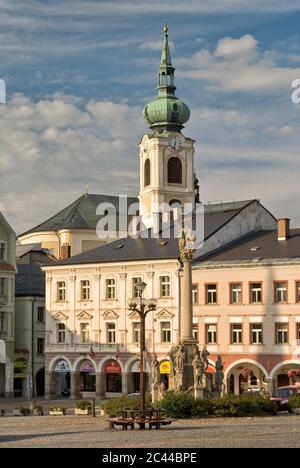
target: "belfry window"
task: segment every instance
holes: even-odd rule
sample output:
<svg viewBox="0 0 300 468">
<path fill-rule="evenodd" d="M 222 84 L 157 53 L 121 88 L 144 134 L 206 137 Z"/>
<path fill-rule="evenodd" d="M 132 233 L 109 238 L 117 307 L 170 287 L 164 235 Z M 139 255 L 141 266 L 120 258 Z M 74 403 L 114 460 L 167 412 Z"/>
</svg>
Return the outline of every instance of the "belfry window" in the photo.
<svg viewBox="0 0 300 468">
<path fill-rule="evenodd" d="M 150 168 L 151 170 L 150 164 L 150 160 L 148 159 L 146 159 L 144 166 L 144 185 L 145 187 L 150 185 L 151 183 L 151 173 Z"/>
<path fill-rule="evenodd" d="M 180 159 L 176 157 L 171 157 L 168 162 L 168 183 L 171 183 L 182 184 L 182 164 Z"/>
</svg>

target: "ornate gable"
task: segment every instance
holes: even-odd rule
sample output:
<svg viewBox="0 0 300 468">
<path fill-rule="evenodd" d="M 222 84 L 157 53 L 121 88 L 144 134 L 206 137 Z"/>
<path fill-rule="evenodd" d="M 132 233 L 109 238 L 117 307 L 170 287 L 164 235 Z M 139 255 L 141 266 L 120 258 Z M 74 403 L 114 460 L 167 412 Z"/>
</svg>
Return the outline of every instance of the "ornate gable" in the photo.
<svg viewBox="0 0 300 468">
<path fill-rule="evenodd" d="M 77 316 L 78 319 L 85 320 L 90 320 L 94 317 L 92 315 L 85 311 L 81 311 L 83 312 L 80 312 Z"/>
<path fill-rule="evenodd" d="M 115 320 L 118 319 L 119 315 L 114 311 L 112 310 L 109 310 L 105 311 L 102 315 L 103 318 L 107 320 L 113 320 L 111 319 Z"/>
<path fill-rule="evenodd" d="M 174 314 L 167 310 L 168 309 L 163 308 L 163 309 L 157 312 L 156 314 L 156 318 L 160 318 L 171 319 L 174 317 Z"/>
<path fill-rule="evenodd" d="M 53 318 L 55 319 L 53 320 L 67 320 L 68 318 L 68 316 L 62 312 L 60 311 L 56 313 Z"/>
</svg>

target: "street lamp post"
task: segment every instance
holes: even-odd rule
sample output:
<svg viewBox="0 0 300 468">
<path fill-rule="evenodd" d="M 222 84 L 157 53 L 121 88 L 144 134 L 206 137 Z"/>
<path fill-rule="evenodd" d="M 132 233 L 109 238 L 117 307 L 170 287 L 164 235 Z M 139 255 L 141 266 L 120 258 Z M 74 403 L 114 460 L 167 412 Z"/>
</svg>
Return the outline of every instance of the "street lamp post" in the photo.
<svg viewBox="0 0 300 468">
<path fill-rule="evenodd" d="M 140 318 L 140 416 L 143 420 L 145 417 L 145 393 L 146 389 L 145 382 L 145 353 L 146 349 L 145 342 L 145 319 L 148 313 L 156 309 L 156 299 L 150 299 L 145 301 L 143 297 L 143 292 L 146 287 L 146 283 L 142 282 L 135 283 L 135 288 L 137 292 L 138 297 L 129 300 L 129 309 L 133 312 L 137 312 Z"/>
</svg>

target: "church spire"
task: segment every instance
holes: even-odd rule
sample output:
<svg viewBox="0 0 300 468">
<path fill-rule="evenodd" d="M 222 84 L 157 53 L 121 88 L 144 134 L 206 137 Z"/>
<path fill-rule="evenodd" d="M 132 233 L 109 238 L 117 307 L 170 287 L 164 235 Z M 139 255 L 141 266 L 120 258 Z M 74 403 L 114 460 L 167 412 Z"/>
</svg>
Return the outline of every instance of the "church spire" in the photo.
<svg viewBox="0 0 300 468">
<path fill-rule="evenodd" d="M 162 96 L 163 95 L 170 95 L 174 96 L 176 88 L 174 84 L 174 74 L 175 70 L 172 65 L 168 37 L 168 27 L 166 21 L 163 30 L 164 34 L 164 38 L 161 58 L 161 62 L 159 67 L 158 76 L 158 95 Z"/>
<path fill-rule="evenodd" d="M 157 89 L 158 93 L 157 97 L 144 108 L 144 115 L 149 124 L 151 129 L 155 132 L 170 131 L 176 131 L 180 132 L 183 127 L 183 124 L 189 120 L 190 114 L 188 106 L 182 101 L 175 96 L 176 86 L 175 88 L 174 75 L 175 69 L 172 65 L 168 36 L 168 25 L 165 23 L 163 31 L 164 31 L 164 38 L 162 50 L 161 60 L 158 72 L 158 84 Z"/>
</svg>

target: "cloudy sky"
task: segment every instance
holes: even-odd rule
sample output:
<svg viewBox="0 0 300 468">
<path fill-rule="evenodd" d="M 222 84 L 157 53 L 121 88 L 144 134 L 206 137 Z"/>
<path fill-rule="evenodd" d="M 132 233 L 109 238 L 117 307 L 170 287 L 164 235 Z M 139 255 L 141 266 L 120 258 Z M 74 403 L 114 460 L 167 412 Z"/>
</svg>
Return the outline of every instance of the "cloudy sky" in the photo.
<svg viewBox="0 0 300 468">
<path fill-rule="evenodd" d="M 277 216 L 291 216 L 294 226 L 300 226 L 299 200 L 300 196 L 300 106 L 291 102 L 292 80 L 300 78 L 300 0 L 251 0 L 159 0 L 110 0 L 0 0 L 0 77 L 6 81 L 8 103 L 0 105 L 0 209 L 19 233 L 44 220 L 84 193 L 87 183 L 91 193 L 121 194 L 136 195 L 138 188 L 138 141 L 147 128 L 142 116 L 142 108 L 155 94 L 157 68 L 159 64 L 163 22 L 166 16 L 169 24 L 172 58 L 176 71 L 177 95 L 191 107 L 191 118 L 183 133 L 197 140 L 196 163 L 203 201 L 212 201 L 257 198 Z"/>
</svg>

